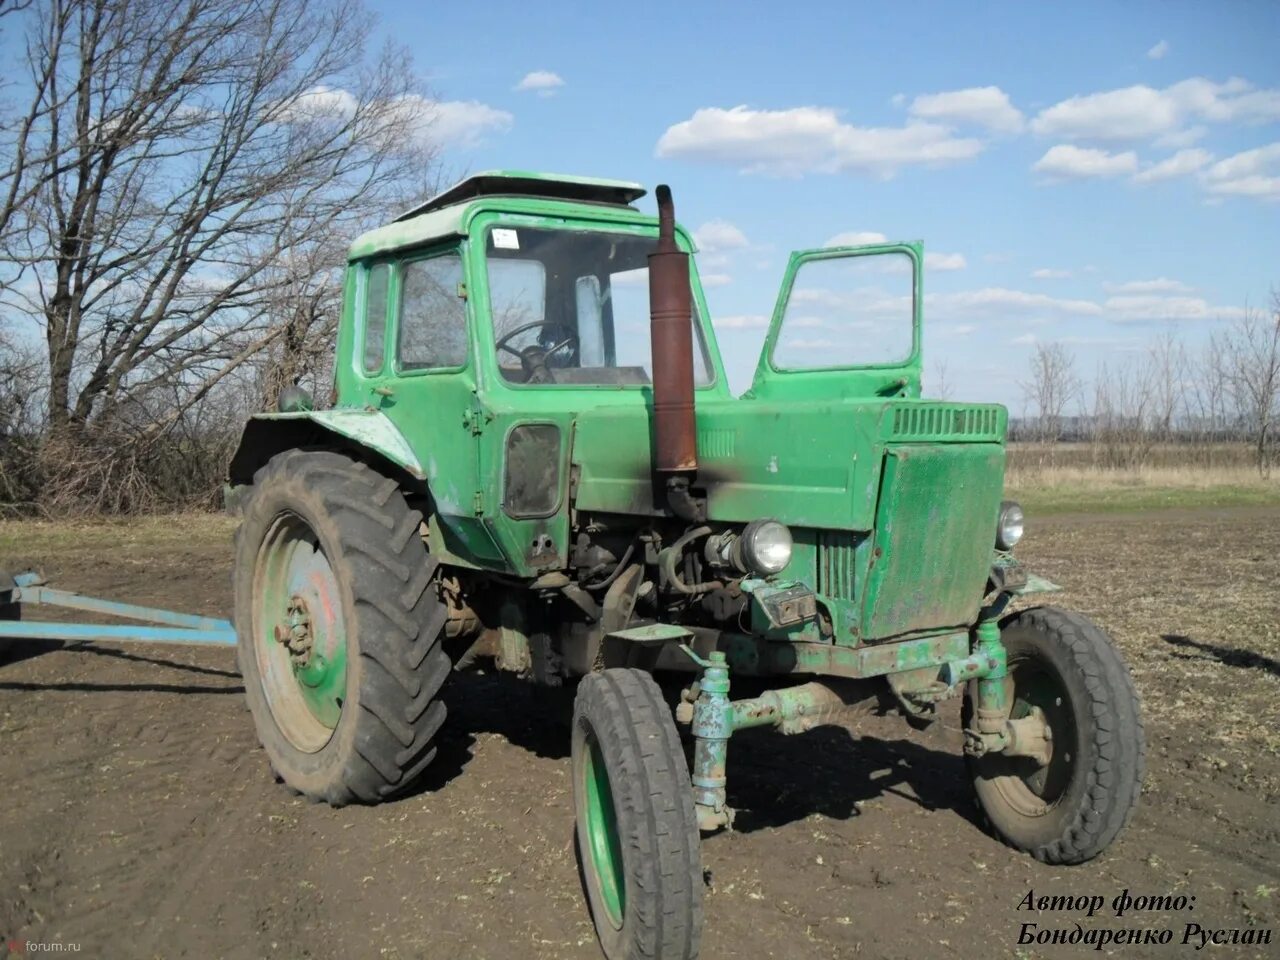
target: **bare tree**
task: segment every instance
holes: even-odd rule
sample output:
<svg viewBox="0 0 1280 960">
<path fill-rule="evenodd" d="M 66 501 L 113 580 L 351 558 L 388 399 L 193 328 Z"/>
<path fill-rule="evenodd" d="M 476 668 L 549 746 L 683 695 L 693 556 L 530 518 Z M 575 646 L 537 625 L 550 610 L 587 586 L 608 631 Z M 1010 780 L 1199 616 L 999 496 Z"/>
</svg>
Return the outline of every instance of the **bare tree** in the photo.
<svg viewBox="0 0 1280 960">
<path fill-rule="evenodd" d="M 1101 362 L 1094 380 L 1093 405 L 1090 418 L 1093 438 L 1096 442 L 1095 456 L 1100 456 L 1099 467 L 1127 469 L 1140 466 L 1147 462 L 1154 437 L 1152 426 L 1160 419 L 1153 413 L 1156 408 L 1155 364 L 1147 357 L 1111 363 Z"/>
<path fill-rule="evenodd" d="M 1025 397 L 1036 410 L 1036 437 L 1042 441 L 1053 442 L 1061 438 L 1065 412 L 1070 403 L 1080 395 L 1081 383 L 1075 371 L 1074 356 L 1062 343 L 1038 343 L 1032 358 L 1032 367 L 1029 379 L 1021 384 Z"/>
<path fill-rule="evenodd" d="M 1185 413 L 1186 393 L 1191 366 L 1184 347 L 1176 332 L 1170 329 L 1159 334 L 1148 348 L 1144 363 L 1147 369 L 1147 379 L 1151 393 L 1150 427 L 1156 441 L 1167 441 L 1171 439 L 1178 421 Z"/>
<path fill-rule="evenodd" d="M 1213 347 L 1221 364 L 1221 375 L 1234 407 L 1253 444 L 1257 468 L 1263 477 L 1270 477 L 1276 422 L 1280 412 L 1280 289 L 1272 289 L 1269 313 L 1248 306 L 1239 320 L 1219 337 L 1215 338 Z"/>
<path fill-rule="evenodd" d="M 1226 436 L 1229 427 L 1228 416 L 1228 394 L 1225 373 L 1225 365 L 1221 352 L 1221 338 L 1212 336 L 1204 347 L 1199 358 L 1194 364 L 1194 370 L 1187 394 L 1188 421 L 1186 427 L 1204 456 L 1204 465 L 1212 467 L 1215 461 L 1216 444 Z"/>
<path fill-rule="evenodd" d="M 949 374 L 949 366 L 946 360 L 942 359 L 933 364 L 932 379 L 935 385 L 931 390 L 932 395 L 941 400 L 952 400 L 953 390 Z"/>
<path fill-rule="evenodd" d="M 235 371 L 281 343 L 306 341 L 317 323 L 332 324 L 334 277 L 344 240 L 426 186 L 435 169 L 435 153 L 420 133 L 431 112 L 403 53 L 389 48 L 371 62 L 366 51 L 370 19 L 355 0 L 48 0 L 27 14 L 27 106 L 5 125 L 0 261 L 5 303 L 38 319 L 47 344 L 47 418 L 54 432 L 135 415 L 151 392 L 166 397 L 167 405 L 142 431 L 149 435 L 168 429 Z"/>
</svg>

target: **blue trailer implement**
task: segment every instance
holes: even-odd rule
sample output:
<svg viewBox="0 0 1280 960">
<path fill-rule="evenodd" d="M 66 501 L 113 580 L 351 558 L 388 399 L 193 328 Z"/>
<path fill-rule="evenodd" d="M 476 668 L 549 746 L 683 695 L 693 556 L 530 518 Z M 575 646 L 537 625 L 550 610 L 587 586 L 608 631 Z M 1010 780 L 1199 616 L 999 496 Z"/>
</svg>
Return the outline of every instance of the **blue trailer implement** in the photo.
<svg viewBox="0 0 1280 960">
<path fill-rule="evenodd" d="M 39 573 L 25 572 L 12 577 L 0 571 L 0 612 L 14 604 L 20 612 L 19 619 L 7 619 L 0 615 L 0 642 L 19 640 L 57 640 L 73 642 L 100 641 L 119 642 L 236 645 L 236 634 L 230 621 L 91 597 L 49 587 Z M 24 608 L 40 604 L 139 621 L 144 624 L 100 624 L 76 622 L 33 621 L 20 618 Z"/>
</svg>

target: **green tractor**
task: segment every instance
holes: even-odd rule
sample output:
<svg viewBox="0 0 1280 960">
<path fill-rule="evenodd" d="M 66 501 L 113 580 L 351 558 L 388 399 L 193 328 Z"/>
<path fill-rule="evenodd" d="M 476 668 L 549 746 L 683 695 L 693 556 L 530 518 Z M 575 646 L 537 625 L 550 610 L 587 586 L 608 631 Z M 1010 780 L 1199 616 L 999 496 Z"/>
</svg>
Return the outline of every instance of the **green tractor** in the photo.
<svg viewBox="0 0 1280 960">
<path fill-rule="evenodd" d="M 1007 415 L 1004 407 L 921 399 L 922 251 L 917 243 L 817 249 L 791 255 L 751 389 L 731 395 L 694 265 L 690 235 L 676 224 L 669 189 L 657 188 L 657 218 L 633 206 L 646 192 L 637 183 L 514 172 L 477 174 L 355 242 L 349 252 L 331 409 L 316 409 L 300 390 L 249 422 L 229 472 L 243 515 L 236 542 L 235 617 L 240 663 L 257 732 L 276 776 L 296 792 L 336 805 L 379 802 L 399 795 L 432 761 L 446 712 L 440 690 L 452 671 L 483 661 L 574 697 L 571 750 L 577 843 L 591 915 L 608 958 L 693 958 L 703 922 L 700 833 L 733 825 L 726 794 L 728 746 L 737 730 L 764 725 L 794 734 L 874 705 L 927 725 L 942 699 L 963 695 L 964 747 L 978 802 L 1000 839 L 1050 864 L 1080 863 L 1101 853 L 1129 820 L 1139 794 L 1145 749 L 1138 699 L 1122 655 L 1103 631 L 1080 615 L 1044 606 L 1007 612 L 1013 597 L 1054 587 L 1024 571 L 1010 553 L 1023 531 L 1022 509 L 1002 499 Z M 732 700 L 730 675 L 751 677 L 763 695 Z"/>
</svg>

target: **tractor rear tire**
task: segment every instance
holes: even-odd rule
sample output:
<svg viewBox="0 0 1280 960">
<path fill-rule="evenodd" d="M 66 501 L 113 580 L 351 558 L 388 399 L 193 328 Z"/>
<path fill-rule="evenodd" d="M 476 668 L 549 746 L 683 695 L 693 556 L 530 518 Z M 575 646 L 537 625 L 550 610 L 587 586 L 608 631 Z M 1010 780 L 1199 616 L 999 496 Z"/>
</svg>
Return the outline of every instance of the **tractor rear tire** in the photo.
<svg viewBox="0 0 1280 960">
<path fill-rule="evenodd" d="M 293 450 L 277 455 L 256 474 L 237 534 L 234 582 L 238 659 L 257 733 L 275 773 L 291 790 L 338 807 L 352 802 L 377 803 L 404 791 L 436 756 L 434 738 L 445 718 L 445 705 L 437 696 L 451 669 L 440 643 L 448 614 L 435 584 L 438 561 L 429 555 L 420 535 L 421 513 L 409 508 L 396 482 L 351 459 L 331 452 Z"/>
<path fill-rule="evenodd" d="M 589 908 L 607 960 L 690 960 L 697 956 L 703 919 L 703 879 L 691 781 L 672 716 L 655 681 L 646 671 L 617 667 L 584 677 L 578 687 L 573 720 L 572 761 L 577 846 Z"/>
<path fill-rule="evenodd" d="M 966 757 L 979 804 L 996 835 L 1007 844 L 1049 864 L 1080 864 L 1097 856 L 1113 842 L 1133 815 L 1141 789 L 1146 750 L 1139 699 L 1129 670 L 1116 646 L 1104 631 L 1082 615 L 1049 607 L 1036 607 L 1010 615 L 1001 622 L 1001 638 L 1008 654 L 1008 689 L 1013 718 L 1025 717 L 1033 707 L 1042 710 L 1052 733 L 1050 762 L 1041 768 L 1031 758 L 1003 756 L 999 753 Z M 963 725 L 967 730 L 974 714 L 975 680 L 964 702 Z"/>
</svg>

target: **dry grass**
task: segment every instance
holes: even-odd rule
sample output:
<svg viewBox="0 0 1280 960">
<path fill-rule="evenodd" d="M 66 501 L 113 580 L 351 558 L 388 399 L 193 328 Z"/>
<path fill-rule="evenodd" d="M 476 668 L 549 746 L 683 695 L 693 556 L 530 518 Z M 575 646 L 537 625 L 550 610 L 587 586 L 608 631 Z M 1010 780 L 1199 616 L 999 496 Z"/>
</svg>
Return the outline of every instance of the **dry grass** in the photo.
<svg viewBox="0 0 1280 960">
<path fill-rule="evenodd" d="M 74 520 L 0 520 L 0 569 L 17 556 L 58 554 L 80 551 L 101 551 L 109 557 L 111 551 L 134 552 L 139 550 L 229 543 L 237 520 L 223 514 L 189 512 L 177 514 Z"/>
<path fill-rule="evenodd" d="M 1062 445 L 1058 447 L 1013 444 L 1010 449 L 1006 481 L 1007 493 L 1039 513 L 1141 510 L 1163 507 L 1209 507 L 1280 504 L 1280 474 L 1264 479 L 1236 447 L 1202 448 L 1196 453 L 1172 445 L 1156 448 L 1149 464 L 1117 469 L 1098 465 L 1089 445 Z"/>
<path fill-rule="evenodd" d="M 1006 475 L 1006 484 L 1011 487 L 1034 487 L 1049 488 L 1072 487 L 1158 487 L 1201 490 L 1213 488 L 1251 488 L 1280 491 L 1280 478 L 1263 479 L 1252 466 L 1227 466 L 1199 467 L 1187 465 L 1177 466 L 1147 466 L 1114 469 L 1086 466 L 1056 466 L 1040 467 L 1012 463 Z"/>
<path fill-rule="evenodd" d="M 1115 469 L 1117 464 L 1137 464 L 1158 468 L 1202 468 L 1235 467 L 1253 469 L 1255 462 L 1255 452 L 1251 446 L 1242 442 L 1224 443 L 1195 443 L 1147 442 L 1140 439 L 1130 442 L 1105 441 L 1048 443 L 1021 441 L 1010 442 L 1007 447 L 1010 468 L 1014 470 L 1028 470 L 1037 468 L 1076 467 Z"/>
</svg>

